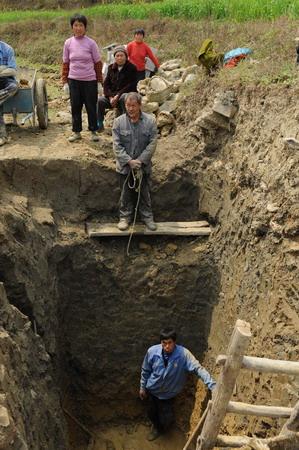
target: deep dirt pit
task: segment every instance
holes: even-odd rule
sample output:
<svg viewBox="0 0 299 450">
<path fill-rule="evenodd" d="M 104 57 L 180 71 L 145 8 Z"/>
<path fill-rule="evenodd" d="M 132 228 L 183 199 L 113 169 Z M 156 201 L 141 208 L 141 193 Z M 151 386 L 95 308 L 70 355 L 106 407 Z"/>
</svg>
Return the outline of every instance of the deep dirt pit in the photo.
<svg viewBox="0 0 299 450">
<path fill-rule="evenodd" d="M 103 215 L 111 218 L 117 209 L 118 188 L 111 155 L 111 141 L 105 137 L 98 157 L 98 149 L 87 142 L 64 150 L 64 137 L 57 136 L 57 127 L 53 126 L 41 137 L 41 143 L 26 128 L 22 133 L 22 146 L 17 142 L 4 149 L 1 156 L 2 170 L 1 175 L 5 193 L 3 197 L 3 238 L 1 279 L 4 281 L 10 302 L 31 319 L 33 328 L 43 339 L 56 368 L 56 379 L 61 387 L 62 405 L 70 428 L 71 449 L 88 447 L 88 435 L 80 425 L 97 434 L 97 448 L 105 448 L 107 440 L 113 442 L 116 450 L 126 448 L 148 448 L 145 436 L 149 429 L 145 419 L 145 407 L 138 398 L 140 368 L 146 349 L 157 341 L 161 327 L 172 323 L 182 337 L 181 341 L 201 359 L 206 349 L 212 310 L 218 298 L 218 272 L 205 238 L 133 238 L 129 259 L 126 254 L 127 238 L 92 240 L 87 238 L 84 226 L 85 220 Z M 197 177 L 178 165 L 173 158 L 160 174 L 160 181 L 154 189 L 153 197 L 156 216 L 163 220 L 199 218 Z M 177 415 L 184 411 L 181 430 L 186 427 L 192 411 L 195 389 L 194 380 L 189 383 L 189 391 L 177 401 Z M 177 449 L 185 439 L 184 432 L 177 429 L 150 448 Z M 43 445 L 32 440 L 30 445 L 34 448 Z M 182 206 L 170 208 L 178 201 Z M 64 448 L 62 439 L 56 446 Z M 63 420 L 59 426 L 63 435 Z M 115 424 L 114 428 L 108 428 L 110 423 Z M 32 146 L 32 137 L 37 143 Z M 23 426 L 30 426 L 30 421 Z"/>
<path fill-rule="evenodd" d="M 193 121 L 218 88 L 203 83 L 195 102 L 187 107 L 191 117 L 181 117 L 176 135 L 160 140 L 155 158 L 153 191 L 154 209 L 159 220 L 208 218 L 214 227 L 209 239 L 133 238 L 130 259 L 126 257 L 126 239 L 91 240 L 86 237 L 84 222 L 91 219 L 116 218 L 118 189 L 109 137 L 103 137 L 99 146 L 89 143 L 86 134 L 82 143 L 72 146 L 65 142 L 69 127 L 53 122 L 47 132 L 35 135 L 29 128 L 12 132 L 11 143 L 0 154 L 1 212 L 0 276 L 5 285 L 10 305 L 1 305 L 1 362 L 7 375 L 1 378 L 1 390 L 6 393 L 6 405 L 14 425 L 10 433 L 31 450 L 62 450 L 68 447 L 67 430 L 59 402 L 59 396 L 65 409 L 89 430 L 99 436 L 96 445 L 101 449 L 109 440 L 120 450 L 146 449 L 143 439 L 146 432 L 144 408 L 137 396 L 141 362 L 147 347 L 156 342 L 161 326 L 170 322 L 177 328 L 181 340 L 214 375 L 214 358 L 225 351 L 236 317 L 251 321 L 254 334 L 250 350 L 251 355 L 298 360 L 298 291 L 297 287 L 298 213 L 295 199 L 298 186 L 295 170 L 298 162 L 298 152 L 284 147 L 282 138 L 291 135 L 297 138 L 298 112 L 295 92 L 272 92 L 266 88 L 241 88 L 237 93 L 240 109 L 232 134 L 211 129 L 208 145 L 200 130 L 195 130 Z M 254 377 L 244 372 L 235 399 L 245 401 L 254 398 L 260 403 L 293 406 L 298 394 L 298 380 L 264 376 Z M 177 423 L 182 432 L 166 441 L 156 441 L 162 450 L 175 450 L 187 431 L 194 425 L 203 409 L 206 395 L 201 384 L 191 380 L 176 404 Z M 283 421 L 228 416 L 223 428 L 228 433 L 254 433 L 261 437 L 278 432 Z M 66 414 L 74 450 L 87 448 L 87 434 Z"/>
</svg>

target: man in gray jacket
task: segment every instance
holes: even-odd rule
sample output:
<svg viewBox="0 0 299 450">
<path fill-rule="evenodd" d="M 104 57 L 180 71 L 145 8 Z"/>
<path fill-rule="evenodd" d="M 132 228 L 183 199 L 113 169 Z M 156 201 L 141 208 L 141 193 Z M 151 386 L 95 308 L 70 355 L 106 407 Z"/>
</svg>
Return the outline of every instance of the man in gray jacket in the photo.
<svg viewBox="0 0 299 450">
<path fill-rule="evenodd" d="M 157 145 L 157 128 L 154 116 L 141 112 L 141 95 L 135 92 L 127 93 L 125 103 L 126 113 L 115 119 L 113 126 L 113 146 L 116 159 L 116 170 L 119 174 L 120 180 L 121 195 L 120 202 L 120 217 L 118 228 L 123 231 L 128 228 L 133 219 L 136 206 L 137 206 L 141 218 L 149 230 L 155 231 L 157 227 L 153 219 L 153 215 L 151 206 L 150 189 L 151 160 Z"/>
</svg>

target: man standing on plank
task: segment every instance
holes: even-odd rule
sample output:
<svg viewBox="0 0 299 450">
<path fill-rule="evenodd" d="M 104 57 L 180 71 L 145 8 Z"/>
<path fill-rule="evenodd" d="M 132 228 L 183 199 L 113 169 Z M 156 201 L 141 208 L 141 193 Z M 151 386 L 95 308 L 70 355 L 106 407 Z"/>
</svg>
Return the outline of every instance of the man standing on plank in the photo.
<svg viewBox="0 0 299 450">
<path fill-rule="evenodd" d="M 154 116 L 141 112 L 141 95 L 135 92 L 127 93 L 125 101 L 126 113 L 120 116 L 114 120 L 113 129 L 113 146 L 116 159 L 116 170 L 119 174 L 121 191 L 120 204 L 120 218 L 118 226 L 119 230 L 125 231 L 134 218 L 135 208 L 137 208 L 141 218 L 149 230 L 154 231 L 157 227 L 153 219 L 150 192 L 151 160 L 157 145 L 157 128 Z"/>
</svg>

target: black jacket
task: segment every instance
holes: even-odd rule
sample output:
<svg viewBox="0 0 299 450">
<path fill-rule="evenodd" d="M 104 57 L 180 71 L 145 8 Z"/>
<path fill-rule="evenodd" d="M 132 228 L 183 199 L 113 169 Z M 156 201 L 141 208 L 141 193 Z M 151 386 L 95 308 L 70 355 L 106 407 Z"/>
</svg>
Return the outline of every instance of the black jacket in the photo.
<svg viewBox="0 0 299 450">
<path fill-rule="evenodd" d="M 121 95 L 124 93 L 132 92 L 136 92 L 137 78 L 137 70 L 135 65 L 127 61 L 124 65 L 120 72 L 116 63 L 109 65 L 107 75 L 104 81 L 103 87 L 104 89 L 104 95 L 107 97 L 112 97 L 116 95 Z"/>
</svg>

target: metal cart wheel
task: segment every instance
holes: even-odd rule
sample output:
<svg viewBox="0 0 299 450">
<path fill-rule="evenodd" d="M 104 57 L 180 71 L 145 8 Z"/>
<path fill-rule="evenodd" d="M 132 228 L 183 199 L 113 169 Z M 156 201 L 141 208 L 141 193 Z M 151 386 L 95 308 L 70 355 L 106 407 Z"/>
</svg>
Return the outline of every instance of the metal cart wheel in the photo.
<svg viewBox="0 0 299 450">
<path fill-rule="evenodd" d="M 37 79 L 35 86 L 35 94 L 36 110 L 39 126 L 42 129 L 46 129 L 48 126 L 48 100 L 47 95 L 46 84 L 45 80 L 41 79 Z"/>
</svg>

